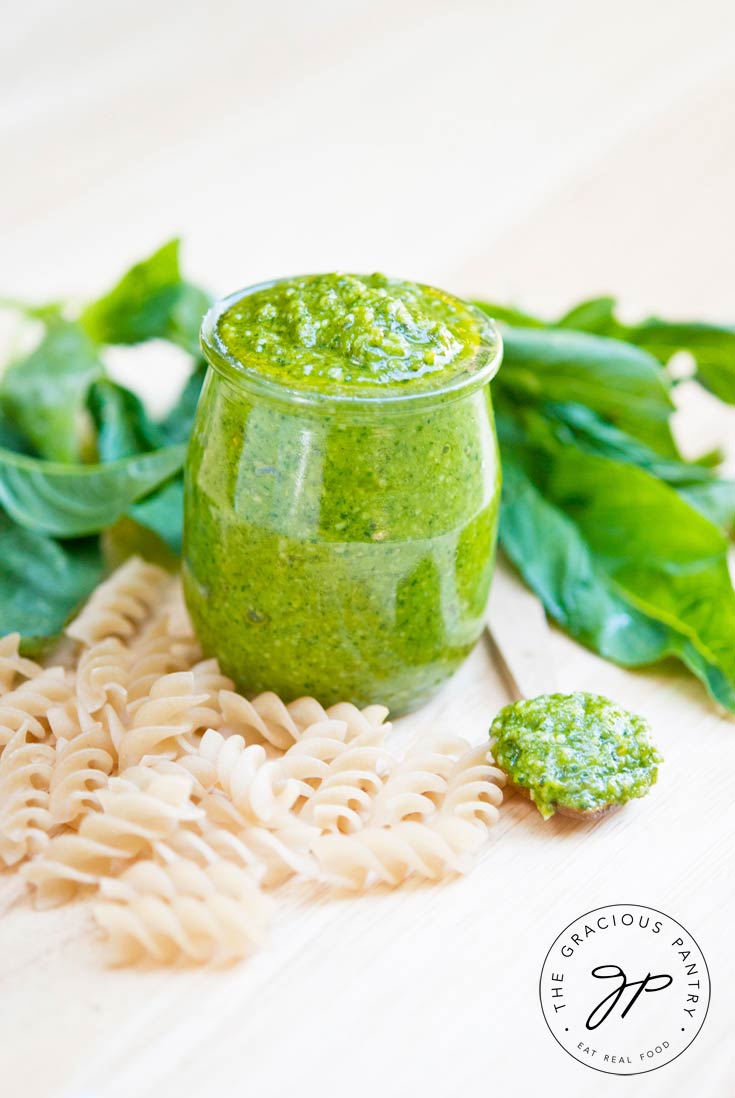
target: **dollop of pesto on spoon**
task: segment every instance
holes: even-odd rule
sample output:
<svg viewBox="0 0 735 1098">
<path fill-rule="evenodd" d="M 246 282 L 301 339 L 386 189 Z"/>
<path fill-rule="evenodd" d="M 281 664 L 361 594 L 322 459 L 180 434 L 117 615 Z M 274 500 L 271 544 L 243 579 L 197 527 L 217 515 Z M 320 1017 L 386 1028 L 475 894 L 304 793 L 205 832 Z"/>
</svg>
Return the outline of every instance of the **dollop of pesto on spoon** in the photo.
<svg viewBox="0 0 735 1098">
<path fill-rule="evenodd" d="M 578 692 L 570 694 L 551 694 L 510 704 L 499 712 L 490 729 L 492 753 L 513 784 L 526 791 L 545 820 L 558 811 L 568 815 L 590 817 L 647 793 L 656 780 L 662 758 L 652 741 L 650 727 L 647 721 L 599 695 Z"/>
</svg>

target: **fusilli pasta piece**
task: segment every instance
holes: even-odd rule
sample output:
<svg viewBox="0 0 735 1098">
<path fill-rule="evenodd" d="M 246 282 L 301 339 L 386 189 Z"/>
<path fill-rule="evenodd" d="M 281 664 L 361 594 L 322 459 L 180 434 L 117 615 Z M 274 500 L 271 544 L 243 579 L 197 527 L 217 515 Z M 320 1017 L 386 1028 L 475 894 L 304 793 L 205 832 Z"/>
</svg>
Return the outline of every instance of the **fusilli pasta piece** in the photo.
<svg viewBox="0 0 735 1098">
<path fill-rule="evenodd" d="M 100 811 L 85 814 L 77 833 L 63 833 L 52 838 L 41 855 L 29 863 L 25 870 L 25 878 L 37 887 L 39 905 L 50 906 L 71 898 L 79 884 L 93 884 L 118 862 L 132 859 L 149 850 L 154 842 L 168 838 L 182 822 L 195 820 L 204 814 L 190 802 L 191 782 L 182 776 L 161 775 L 142 767 L 135 767 L 109 780 L 107 787 L 94 793 Z"/>
<path fill-rule="evenodd" d="M 373 799 L 383 787 L 382 775 L 394 760 L 385 746 L 385 726 L 369 727 L 348 742 L 332 761 L 317 788 L 306 802 L 300 814 L 303 819 L 313 823 L 323 831 L 351 832 L 361 828 L 370 814 Z"/>
<path fill-rule="evenodd" d="M 171 578 L 164 570 L 137 557 L 131 557 L 95 590 L 80 613 L 66 628 L 66 634 L 81 643 L 90 646 L 108 637 L 130 638 L 136 632 L 158 603 L 162 600 L 173 585 Z"/>
<path fill-rule="evenodd" d="M 329 720 L 340 720 L 346 725 L 348 739 L 352 738 L 370 728 L 383 724 L 388 713 L 387 708 L 380 706 L 371 706 L 362 711 L 348 703 L 341 703 L 326 710 L 313 698 L 304 697 L 285 705 L 277 695 L 271 692 L 262 693 L 249 701 L 233 691 L 224 691 L 220 696 L 220 703 L 224 718 L 223 732 L 241 734 L 247 743 L 266 742 L 281 750 L 285 750 L 301 737 L 304 730 L 314 724 Z"/>
<path fill-rule="evenodd" d="M 150 624 L 130 646 L 130 667 L 128 679 L 128 703 L 132 705 L 147 696 L 156 680 L 166 674 L 189 670 L 201 657 L 201 651 L 196 641 L 189 637 L 169 634 L 166 616 L 156 616 Z"/>
<path fill-rule="evenodd" d="M 245 820 L 267 826 L 276 825 L 286 819 L 299 794 L 299 784 L 286 776 L 280 760 L 269 760 L 263 747 L 259 744 L 247 745 L 241 736 L 233 735 L 226 738 L 214 729 L 208 729 L 203 736 L 196 753 L 181 757 L 177 763 L 190 770 L 197 784 L 210 790 L 217 788 L 225 794 Z"/>
<path fill-rule="evenodd" d="M 23 724 L 10 739 L 0 759 L 0 862 L 6 865 L 13 865 L 28 855 L 42 850 L 48 840 L 48 833 L 53 821 L 48 809 L 50 784 L 55 753 L 52 745 L 27 741 L 28 727 Z"/>
<path fill-rule="evenodd" d="M 176 756 L 183 746 L 195 746 L 180 744 L 181 738 L 198 730 L 218 726 L 222 719 L 220 712 L 209 706 L 210 690 L 197 691 L 197 676 L 191 671 L 164 675 L 155 681 L 148 696 L 136 704 L 132 722 L 119 743 L 120 766 L 124 769 L 138 763 L 146 755 L 170 751 Z"/>
<path fill-rule="evenodd" d="M 166 863 L 182 858 L 193 860 L 204 866 L 223 860 L 245 867 L 252 872 L 260 879 L 265 875 L 266 868 L 260 858 L 233 832 L 217 825 L 205 816 L 191 824 L 184 824 L 165 840 L 156 841 L 153 845 L 154 854 L 161 862 Z"/>
<path fill-rule="evenodd" d="M 316 875 L 316 865 L 311 854 L 312 843 L 319 835 L 319 829 L 296 818 L 281 822 L 275 827 L 266 828 L 254 825 L 223 794 L 213 793 L 202 801 L 200 807 L 207 811 L 207 819 L 193 826 L 208 841 L 212 841 L 212 834 L 230 830 L 236 839 L 238 849 L 247 851 L 250 864 L 257 865 L 264 884 L 274 886 L 281 883 L 294 874 L 312 880 Z M 188 841 L 181 831 L 169 844 L 176 849 L 177 841 Z"/>
<path fill-rule="evenodd" d="M 89 713 L 94 715 L 108 703 L 119 712 L 124 709 L 127 699 L 129 676 L 130 652 L 116 637 L 108 637 L 86 649 L 80 654 L 76 676 L 76 692 L 79 700 Z"/>
<path fill-rule="evenodd" d="M 72 695 L 73 688 L 72 679 L 62 667 L 55 667 L 43 670 L 4 695 L 0 702 L 0 751 L 23 725 L 29 736 L 39 740 L 45 739 L 49 733 L 47 714 L 52 707 L 66 703 Z"/>
<path fill-rule="evenodd" d="M 300 794 L 304 800 L 310 798 L 329 772 L 330 765 L 348 747 L 346 742 L 348 727 L 344 721 L 324 719 L 315 722 L 299 733 L 299 738 L 283 755 L 281 761 L 282 768 L 287 777 L 298 781 Z"/>
<path fill-rule="evenodd" d="M 468 749 L 455 763 L 448 778 L 447 787 L 440 808 L 441 815 L 455 817 L 484 829 L 490 827 L 497 821 L 499 814 L 498 809 L 503 800 L 502 787 L 506 779 L 502 771 L 492 765 L 488 745 Z"/>
<path fill-rule="evenodd" d="M 107 779 L 114 769 L 115 755 L 109 732 L 99 722 L 95 721 L 88 715 L 80 717 L 80 721 L 85 727 L 69 740 L 57 739 L 56 752 L 49 790 L 49 810 L 55 824 L 72 824 L 86 812 L 99 807 L 96 792 L 107 785 Z"/>
<path fill-rule="evenodd" d="M 367 827 L 352 834 L 325 834 L 315 840 L 312 847 L 325 879 L 333 884 L 353 889 L 363 889 L 372 883 L 381 882 L 395 887 L 411 875 L 436 880 L 451 874 L 467 872 L 471 865 L 471 857 L 484 842 L 485 833 L 475 825 L 455 816 L 443 816 L 438 813 L 425 822 L 403 820 L 389 827 Z"/>
<path fill-rule="evenodd" d="M 142 861 L 133 866 L 118 879 L 102 882 L 101 891 L 109 900 L 94 907 L 95 919 L 109 937 L 117 962 L 128 962 L 146 954 L 158 962 L 170 963 L 180 954 L 195 962 L 228 961 L 243 957 L 263 941 L 271 915 L 271 902 L 261 893 L 250 873 L 231 863 L 219 862 L 203 867 L 193 861 L 180 859 L 164 867 L 152 860 Z"/>
<path fill-rule="evenodd" d="M 422 736 L 414 743 L 401 760 L 395 763 L 371 805 L 370 822 L 371 826 L 388 826 L 405 819 L 418 820 L 430 815 L 437 809 L 446 790 L 449 777 L 452 773 L 457 756 L 468 750 L 470 745 L 463 737 L 443 731 Z"/>
<path fill-rule="evenodd" d="M 21 639 L 20 634 L 16 632 L 0 637 L 0 696 L 13 689 L 16 680 L 19 676 L 29 680 L 41 671 L 40 665 L 19 655 L 19 647 Z"/>
</svg>

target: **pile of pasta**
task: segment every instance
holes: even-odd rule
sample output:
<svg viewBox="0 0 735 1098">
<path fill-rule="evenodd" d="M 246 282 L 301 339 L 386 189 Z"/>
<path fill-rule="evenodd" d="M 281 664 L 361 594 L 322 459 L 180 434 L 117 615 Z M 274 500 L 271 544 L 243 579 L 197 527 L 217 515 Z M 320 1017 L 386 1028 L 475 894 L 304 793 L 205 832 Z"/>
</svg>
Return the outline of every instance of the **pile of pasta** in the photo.
<svg viewBox="0 0 735 1098">
<path fill-rule="evenodd" d="M 159 961 L 225 962 L 243 956 L 264 941 L 274 909 L 273 889 L 292 877 L 358 891 L 378 882 L 395 887 L 411 875 L 433 880 L 467 870 L 498 816 L 503 776 L 489 758 L 486 744 L 477 749 L 452 732 L 423 737 L 401 755 L 391 748 L 387 709 L 338 704 L 326 709 L 311 697 L 285 704 L 272 692 L 249 699 L 237 693 L 214 659 L 203 659 L 184 608 L 179 581 L 151 564 L 133 557 L 99 587 L 68 630 L 55 666 L 43 667 L 19 655 L 17 634 L 0 639 L 0 864 L 18 867 L 40 906 L 57 905 L 80 893 L 93 897 L 93 916 L 109 941 L 113 959 L 120 963 L 147 957 Z"/>
</svg>

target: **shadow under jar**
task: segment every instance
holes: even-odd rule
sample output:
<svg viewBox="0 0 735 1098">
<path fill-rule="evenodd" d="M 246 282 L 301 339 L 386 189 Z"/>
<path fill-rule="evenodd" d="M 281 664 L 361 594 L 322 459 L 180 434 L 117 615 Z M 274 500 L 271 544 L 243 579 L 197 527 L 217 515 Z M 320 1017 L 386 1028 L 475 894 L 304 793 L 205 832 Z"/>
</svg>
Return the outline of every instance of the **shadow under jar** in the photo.
<svg viewBox="0 0 735 1098">
<path fill-rule="evenodd" d="M 374 276 L 331 276 L 284 280 L 249 288 L 214 305 L 203 321 L 202 346 L 210 366 L 199 404 L 186 467 L 184 570 L 186 600 L 202 647 L 246 693 L 273 690 L 287 700 L 310 694 L 326 705 L 345 699 L 361 706 L 379 702 L 399 714 L 425 703 L 462 662 L 482 632 L 494 558 L 500 490 L 500 470 L 489 385 L 502 357 L 498 329 L 477 309 L 431 288 Z"/>
</svg>

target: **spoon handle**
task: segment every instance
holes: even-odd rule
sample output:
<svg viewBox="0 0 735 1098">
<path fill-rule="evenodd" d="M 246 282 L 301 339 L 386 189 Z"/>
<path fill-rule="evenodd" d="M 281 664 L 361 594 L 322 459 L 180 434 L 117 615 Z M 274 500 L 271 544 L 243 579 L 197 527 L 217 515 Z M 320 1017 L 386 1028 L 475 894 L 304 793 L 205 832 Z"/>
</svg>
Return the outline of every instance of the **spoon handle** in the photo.
<svg viewBox="0 0 735 1098">
<path fill-rule="evenodd" d="M 552 656 L 552 638 L 542 603 L 525 586 L 506 561 L 500 559 L 497 563 L 491 589 L 487 623 L 487 628 L 494 656 L 514 701 L 557 691 L 554 662 Z"/>
</svg>

